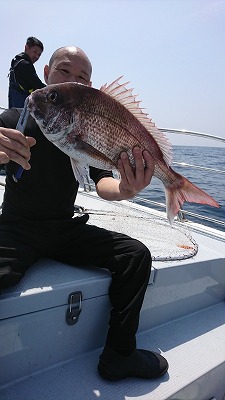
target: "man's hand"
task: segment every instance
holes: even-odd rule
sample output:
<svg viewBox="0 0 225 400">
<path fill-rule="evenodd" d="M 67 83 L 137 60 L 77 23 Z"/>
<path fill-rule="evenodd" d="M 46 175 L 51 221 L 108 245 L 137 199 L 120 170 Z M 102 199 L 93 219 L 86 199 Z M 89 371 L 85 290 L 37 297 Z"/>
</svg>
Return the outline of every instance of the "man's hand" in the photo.
<svg viewBox="0 0 225 400">
<path fill-rule="evenodd" d="M 133 197 L 147 186 L 150 184 L 152 177 L 154 173 L 155 163 L 153 158 L 147 150 L 141 151 L 139 147 L 134 147 L 133 152 L 135 163 L 135 170 L 133 170 L 126 152 L 121 153 L 121 157 L 118 161 L 118 169 L 121 175 L 120 190 L 123 199 L 127 199 Z M 145 168 L 143 162 L 143 158 L 145 162 Z"/>
<path fill-rule="evenodd" d="M 141 151 L 138 146 L 133 149 L 133 153 L 135 164 L 135 171 L 131 166 L 127 152 L 122 152 L 117 166 L 121 176 L 120 180 L 109 177 L 104 177 L 97 183 L 96 187 L 98 195 L 104 199 L 113 201 L 114 200 L 124 200 L 132 198 L 143 189 L 150 184 L 153 174 L 154 174 L 155 162 L 153 158 L 147 150 Z M 143 164 L 143 158 L 145 162 L 145 167 Z"/>
<path fill-rule="evenodd" d="M 30 166 L 29 162 L 31 154 L 30 149 L 36 142 L 35 138 L 25 136 L 19 131 L 12 129 L 0 127 L 0 164 L 7 164 L 10 160 L 15 162 L 22 166 L 25 170 L 29 170 Z"/>
</svg>

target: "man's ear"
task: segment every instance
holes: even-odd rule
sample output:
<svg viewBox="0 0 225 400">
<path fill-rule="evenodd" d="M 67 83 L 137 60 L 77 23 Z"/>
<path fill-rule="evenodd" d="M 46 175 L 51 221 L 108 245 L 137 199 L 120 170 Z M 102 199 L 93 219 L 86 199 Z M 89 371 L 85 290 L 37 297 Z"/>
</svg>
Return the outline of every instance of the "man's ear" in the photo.
<svg viewBox="0 0 225 400">
<path fill-rule="evenodd" d="M 44 78 L 47 85 L 48 82 L 49 70 L 49 66 L 47 65 L 45 65 L 44 70 Z"/>
</svg>

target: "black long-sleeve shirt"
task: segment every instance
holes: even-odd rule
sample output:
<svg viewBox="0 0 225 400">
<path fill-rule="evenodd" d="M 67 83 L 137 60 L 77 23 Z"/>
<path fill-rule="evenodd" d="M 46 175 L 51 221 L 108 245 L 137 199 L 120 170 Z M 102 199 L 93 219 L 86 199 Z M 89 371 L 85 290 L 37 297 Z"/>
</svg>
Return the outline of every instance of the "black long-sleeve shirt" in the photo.
<svg viewBox="0 0 225 400">
<path fill-rule="evenodd" d="M 25 53 L 22 53 L 15 56 L 11 62 L 11 66 L 9 74 L 9 90 L 8 94 L 9 100 L 9 108 L 16 107 L 24 107 L 24 102 L 27 96 L 33 91 L 40 88 L 42 88 L 46 85 L 39 79 L 33 64 L 29 56 Z"/>
<path fill-rule="evenodd" d="M 17 55 L 16 55 L 12 61 L 11 62 L 11 69 L 9 70 L 13 70 L 15 75 L 15 79 L 18 84 L 25 90 L 29 92 L 44 87 L 45 85 L 39 78 L 37 74 L 34 66 L 29 56 L 25 53 L 21 53 Z"/>
</svg>

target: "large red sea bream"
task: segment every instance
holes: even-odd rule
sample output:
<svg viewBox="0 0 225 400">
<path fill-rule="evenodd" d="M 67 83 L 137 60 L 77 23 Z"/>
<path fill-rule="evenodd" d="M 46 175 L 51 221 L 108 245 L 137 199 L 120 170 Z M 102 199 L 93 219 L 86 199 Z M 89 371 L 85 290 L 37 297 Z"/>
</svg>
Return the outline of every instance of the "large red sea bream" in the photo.
<svg viewBox="0 0 225 400">
<path fill-rule="evenodd" d="M 132 89 L 127 89 L 125 85 L 119 83 L 119 78 L 111 84 L 103 86 L 100 90 L 77 83 L 65 83 L 49 85 L 32 93 L 29 98 L 28 108 L 45 136 L 60 149 L 70 157 L 75 177 L 82 185 L 87 165 L 109 170 L 116 170 L 118 159 L 122 151 L 127 151 L 131 163 L 135 168 L 132 152 L 133 146 L 139 146 L 142 150 L 147 149 L 153 158 L 155 163 L 154 175 L 162 181 L 165 188 L 167 212 L 168 220 L 172 223 L 180 208 L 185 201 L 206 204 L 212 206 L 219 207 L 216 201 L 181 175 L 175 172 L 170 166 L 172 159 L 172 149 L 165 135 L 160 132 L 147 114 L 143 112 L 132 93 Z"/>
</svg>

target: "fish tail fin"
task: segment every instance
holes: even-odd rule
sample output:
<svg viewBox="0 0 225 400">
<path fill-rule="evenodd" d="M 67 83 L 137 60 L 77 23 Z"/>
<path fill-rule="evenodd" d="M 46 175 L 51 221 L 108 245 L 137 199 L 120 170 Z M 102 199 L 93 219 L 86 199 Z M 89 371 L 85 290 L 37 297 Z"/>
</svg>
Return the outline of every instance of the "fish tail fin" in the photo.
<svg viewBox="0 0 225 400">
<path fill-rule="evenodd" d="M 196 186 L 187 179 L 180 175 L 179 184 L 176 189 L 172 185 L 165 188 L 166 200 L 167 216 L 170 223 L 172 225 L 174 219 L 184 202 L 191 202 L 209 205 L 219 208 L 219 204 L 209 195 L 205 192 Z"/>
</svg>

